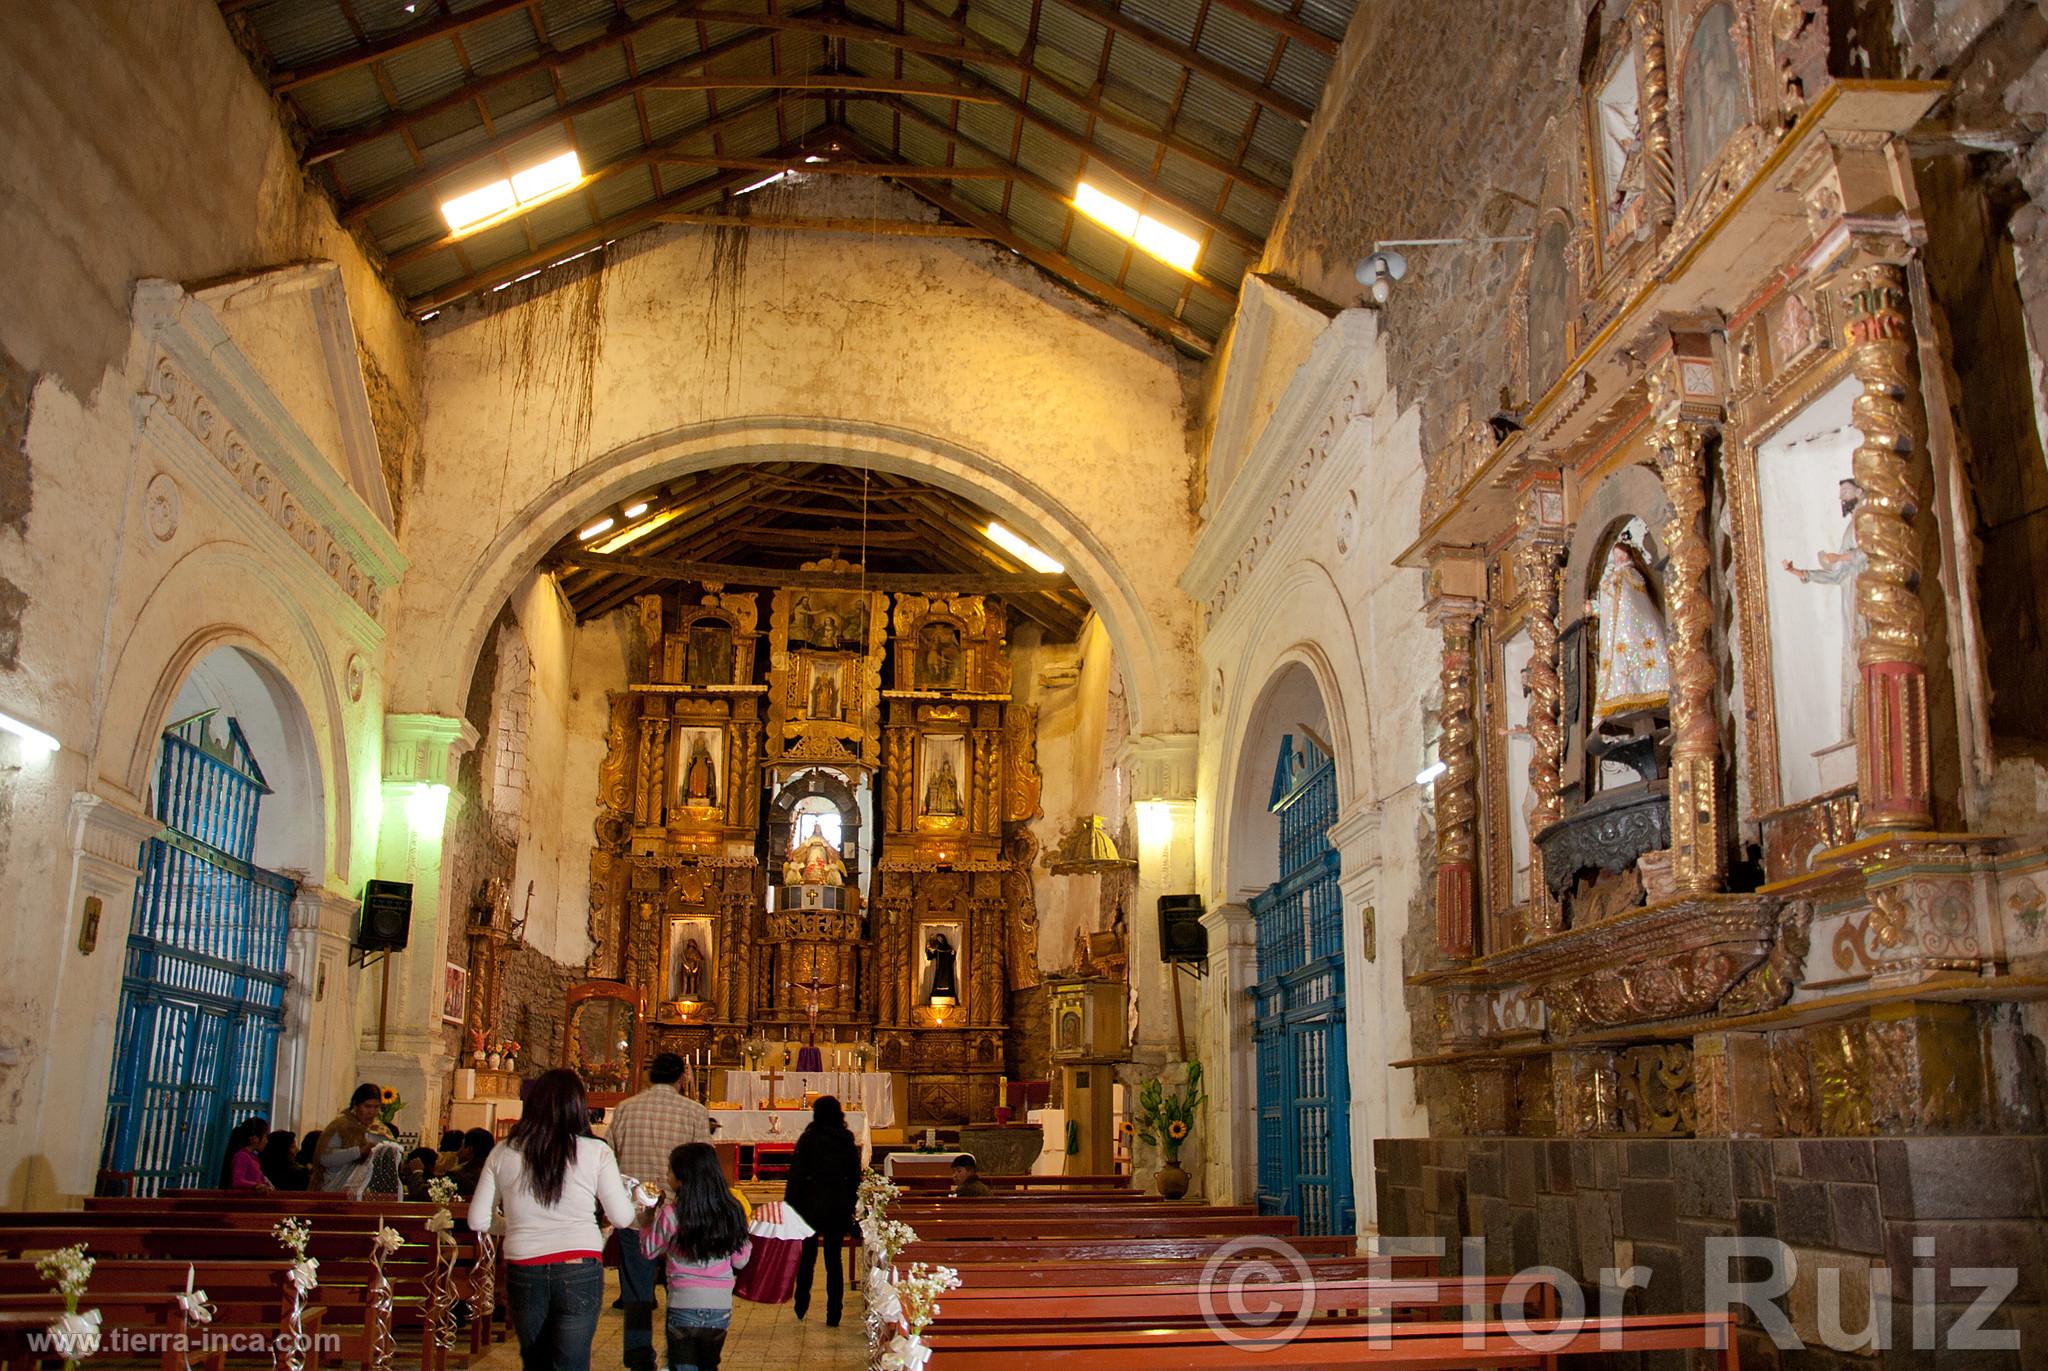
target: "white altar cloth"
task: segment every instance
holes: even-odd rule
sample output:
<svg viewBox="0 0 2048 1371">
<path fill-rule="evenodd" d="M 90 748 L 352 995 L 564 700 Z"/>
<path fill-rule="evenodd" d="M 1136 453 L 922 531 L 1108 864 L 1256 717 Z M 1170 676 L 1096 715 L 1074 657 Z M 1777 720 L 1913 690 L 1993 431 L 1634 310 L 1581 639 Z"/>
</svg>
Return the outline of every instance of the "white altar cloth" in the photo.
<svg viewBox="0 0 2048 1371">
<path fill-rule="evenodd" d="M 799 1099 L 811 1091 L 834 1095 L 850 1113 L 856 1109 L 866 1114 L 875 1128 L 896 1127 L 898 1118 L 893 1089 L 894 1076 L 885 1072 L 824 1071 L 820 1072 L 777 1072 L 775 1094 L 781 1099 Z M 727 1069 L 724 1074 L 722 1099 L 751 1109 L 767 1098 L 767 1073 Z"/>
<path fill-rule="evenodd" d="M 738 1110 L 712 1110 L 709 1115 L 718 1127 L 711 1137 L 714 1143 L 795 1143 L 813 1119 L 810 1110 L 777 1110 L 742 1109 Z M 865 1112 L 849 1111 L 844 1118 L 859 1143 L 863 1167 L 867 1164 L 871 1154 L 871 1129 Z"/>
</svg>

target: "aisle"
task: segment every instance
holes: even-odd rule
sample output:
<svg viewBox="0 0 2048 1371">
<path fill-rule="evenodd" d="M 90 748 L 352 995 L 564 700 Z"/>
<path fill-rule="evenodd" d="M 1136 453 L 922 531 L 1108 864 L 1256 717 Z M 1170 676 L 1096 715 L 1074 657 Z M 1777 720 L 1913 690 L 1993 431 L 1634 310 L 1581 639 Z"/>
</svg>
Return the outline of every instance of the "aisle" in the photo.
<svg viewBox="0 0 2048 1371">
<path fill-rule="evenodd" d="M 823 1325 L 823 1278 L 820 1272 L 811 1316 L 800 1324 L 788 1306 L 769 1307 L 737 1300 L 732 1329 L 722 1363 L 723 1371 L 778 1371 L 782 1368 L 798 1368 L 802 1371 L 861 1371 L 866 1365 L 866 1350 L 861 1328 L 862 1304 L 851 1290 L 841 1327 L 830 1330 Z M 604 1310 L 593 1347 L 592 1371 L 616 1371 L 621 1365 L 622 1314 L 610 1306 L 617 1297 L 616 1273 L 608 1271 Z M 516 1342 L 498 1346 L 471 1364 L 478 1371 L 516 1371 L 520 1363 Z M 654 1340 L 658 1365 L 665 1365 L 665 1341 L 658 1314 Z"/>
</svg>

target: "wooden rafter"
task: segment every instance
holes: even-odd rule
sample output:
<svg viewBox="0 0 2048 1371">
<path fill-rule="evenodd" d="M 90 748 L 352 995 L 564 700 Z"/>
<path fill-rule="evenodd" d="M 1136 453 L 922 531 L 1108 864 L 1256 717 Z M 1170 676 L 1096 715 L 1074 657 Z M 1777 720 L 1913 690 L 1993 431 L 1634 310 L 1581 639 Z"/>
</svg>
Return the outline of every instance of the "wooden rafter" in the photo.
<svg viewBox="0 0 2048 1371">
<path fill-rule="evenodd" d="M 1306 127 L 1313 114 L 1312 108 L 1256 81 L 1154 29 L 1139 20 L 1097 0 L 1059 0 L 1063 4 L 1116 33 L 1148 47 L 1232 91 Z"/>
<path fill-rule="evenodd" d="M 808 165 L 801 157 L 771 158 L 752 158 L 674 153 L 663 153 L 658 160 L 671 165 L 776 173 L 794 171 L 806 174 L 824 174 L 897 179 L 974 180 L 1004 180 L 1010 178 L 1014 172 L 1001 166 L 937 166 L 899 162 L 891 163 L 828 161 Z"/>
<path fill-rule="evenodd" d="M 1326 56 L 1334 56 L 1340 46 L 1339 41 L 1307 26 L 1291 15 L 1277 12 L 1254 0 L 1215 0 L 1216 4 L 1292 41 Z"/>
<path fill-rule="evenodd" d="M 458 13 L 444 15 L 425 24 L 378 41 L 359 45 L 310 66 L 279 71 L 273 74 L 270 84 L 273 93 L 285 93 L 324 78 L 344 73 L 450 35 L 484 21 L 531 9 L 534 0 L 490 0 L 474 8 Z"/>
<path fill-rule="evenodd" d="M 890 236 L 936 238 L 985 239 L 990 235 L 974 226 L 910 220 L 696 213 L 678 213 L 661 216 L 662 222 L 707 227 L 720 227 L 807 232 L 841 233 L 862 236 Z"/>
<path fill-rule="evenodd" d="M 698 91 L 774 89 L 881 94 L 928 97 L 968 103 L 998 104 L 996 96 L 971 85 L 888 80 L 847 73 L 819 71 L 771 76 L 754 74 L 681 76 L 661 79 L 647 88 L 669 91 Z"/>
</svg>

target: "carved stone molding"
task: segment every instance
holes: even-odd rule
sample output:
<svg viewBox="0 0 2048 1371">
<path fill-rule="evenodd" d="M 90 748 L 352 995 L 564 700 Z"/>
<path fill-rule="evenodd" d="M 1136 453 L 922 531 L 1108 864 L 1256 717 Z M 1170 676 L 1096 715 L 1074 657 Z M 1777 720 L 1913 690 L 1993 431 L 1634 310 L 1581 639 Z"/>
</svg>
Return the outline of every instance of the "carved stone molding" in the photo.
<svg viewBox="0 0 2048 1371">
<path fill-rule="evenodd" d="M 385 785 L 452 785 L 459 760 L 478 740 L 477 730 L 465 719 L 429 714 L 387 714 L 385 721 L 385 742 L 382 780 Z"/>
</svg>

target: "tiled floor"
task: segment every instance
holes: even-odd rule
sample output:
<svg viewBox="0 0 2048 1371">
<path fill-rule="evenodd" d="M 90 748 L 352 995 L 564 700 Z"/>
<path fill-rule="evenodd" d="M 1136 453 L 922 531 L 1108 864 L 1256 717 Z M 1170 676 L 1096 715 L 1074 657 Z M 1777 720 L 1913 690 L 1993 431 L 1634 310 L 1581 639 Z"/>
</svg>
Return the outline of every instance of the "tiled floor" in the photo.
<svg viewBox="0 0 2048 1371">
<path fill-rule="evenodd" d="M 813 1308 L 804 1322 L 796 1321 L 791 1306 L 766 1306 L 738 1300 L 722 1364 L 726 1371 L 781 1371 L 782 1367 L 806 1371 L 862 1371 L 867 1366 L 860 1297 L 850 1288 L 840 1328 L 828 1329 L 823 1324 L 823 1272 L 817 1274 Z M 608 1271 L 606 1305 L 593 1346 L 592 1371 L 617 1371 L 621 1366 L 622 1313 L 609 1307 L 617 1295 L 616 1273 Z M 520 1364 L 517 1344 L 508 1341 L 471 1364 L 478 1371 L 516 1371 Z M 657 1359 L 665 1355 L 665 1343 L 658 1313 L 654 1333 Z"/>
</svg>

